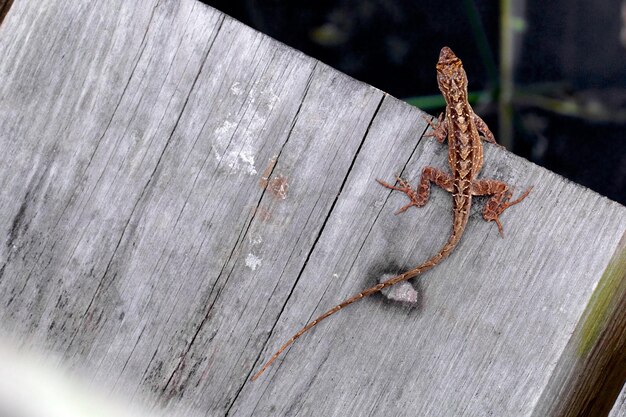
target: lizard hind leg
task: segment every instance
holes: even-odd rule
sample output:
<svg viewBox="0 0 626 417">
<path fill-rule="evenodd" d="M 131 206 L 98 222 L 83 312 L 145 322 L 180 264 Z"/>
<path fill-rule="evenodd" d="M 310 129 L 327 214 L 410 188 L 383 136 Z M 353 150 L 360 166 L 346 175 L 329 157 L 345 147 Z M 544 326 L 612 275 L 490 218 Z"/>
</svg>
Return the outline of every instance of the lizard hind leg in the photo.
<svg viewBox="0 0 626 417">
<path fill-rule="evenodd" d="M 450 175 L 438 169 L 431 167 L 425 167 L 422 172 L 420 182 L 417 188 L 413 189 L 408 182 L 397 176 L 399 186 L 393 185 L 378 179 L 376 180 L 384 187 L 403 192 L 412 200 L 407 204 L 399 209 L 395 214 L 400 214 L 412 206 L 421 207 L 427 203 L 430 195 L 430 184 L 434 183 L 448 192 L 452 192 L 454 180 Z"/>
<path fill-rule="evenodd" d="M 521 196 L 511 202 L 512 192 L 507 184 L 503 182 L 495 180 L 485 179 L 472 182 L 471 191 L 473 195 L 482 196 L 491 196 L 483 210 L 483 218 L 487 221 L 495 221 L 501 236 L 504 237 L 503 230 L 499 217 L 506 209 L 522 201 L 531 191 L 532 187 L 526 190 Z"/>
</svg>

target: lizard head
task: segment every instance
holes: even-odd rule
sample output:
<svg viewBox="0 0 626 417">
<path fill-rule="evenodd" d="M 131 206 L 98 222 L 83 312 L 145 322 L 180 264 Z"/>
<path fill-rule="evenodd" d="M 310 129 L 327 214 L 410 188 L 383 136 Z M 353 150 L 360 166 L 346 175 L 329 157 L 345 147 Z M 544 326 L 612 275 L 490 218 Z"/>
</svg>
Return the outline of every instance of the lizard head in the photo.
<svg viewBox="0 0 626 417">
<path fill-rule="evenodd" d="M 463 96 L 467 98 L 467 85 L 468 83 L 466 74 L 463 68 L 461 60 L 457 57 L 451 49 L 447 47 L 443 47 L 440 52 L 439 59 L 436 66 L 437 74 L 438 86 L 444 97 L 453 96 L 457 99 Z"/>
</svg>

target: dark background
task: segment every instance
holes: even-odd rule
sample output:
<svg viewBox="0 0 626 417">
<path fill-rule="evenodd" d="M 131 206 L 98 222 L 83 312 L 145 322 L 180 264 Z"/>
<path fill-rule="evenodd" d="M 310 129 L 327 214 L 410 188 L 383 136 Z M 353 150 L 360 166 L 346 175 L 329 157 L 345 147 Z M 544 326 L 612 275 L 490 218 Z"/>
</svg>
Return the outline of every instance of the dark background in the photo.
<svg viewBox="0 0 626 417">
<path fill-rule="evenodd" d="M 434 68 L 441 46 L 450 46 L 463 61 L 470 81 L 474 109 L 485 119 L 500 142 L 506 144 L 513 152 L 626 205 L 626 0 L 590 1 L 513 1 L 459 0 L 455 1 L 379 0 L 292 1 L 282 0 L 202 0 L 245 23 L 348 74 L 436 115 L 442 110 L 443 100 L 438 95 Z M 513 92 L 509 100 L 500 94 L 508 84 Z M 513 75 L 509 83 L 503 70 L 508 64 Z M 510 123 L 512 130 L 499 130 Z"/>
</svg>

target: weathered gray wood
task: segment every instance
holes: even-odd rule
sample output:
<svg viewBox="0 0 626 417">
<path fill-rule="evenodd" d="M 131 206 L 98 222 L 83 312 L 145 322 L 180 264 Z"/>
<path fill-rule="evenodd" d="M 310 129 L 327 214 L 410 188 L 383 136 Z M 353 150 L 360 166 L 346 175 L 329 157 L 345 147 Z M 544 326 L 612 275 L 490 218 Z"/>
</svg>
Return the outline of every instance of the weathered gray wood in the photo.
<svg viewBox="0 0 626 417">
<path fill-rule="evenodd" d="M 48 1 L 15 3 L 0 31 L 0 150 L 1 231 L 6 237 L 0 253 L 0 328 L 26 344 L 45 349 L 112 390 L 183 415 L 461 415 L 538 416 L 564 395 L 593 394 L 596 379 L 581 379 L 576 372 L 612 358 L 598 354 L 598 348 L 618 346 L 603 315 L 588 351 L 577 354 L 589 310 L 601 294 L 603 271 L 624 252 L 618 245 L 626 227 L 625 208 L 493 146 L 487 146 L 483 177 L 505 180 L 520 190 L 534 184 L 532 195 L 503 216 L 506 238 L 500 239 L 495 226 L 484 222 L 476 205 L 464 239 L 450 259 L 416 281 L 420 296 L 419 308 L 407 309 L 376 296 L 349 307 L 302 338 L 257 383 L 248 382 L 250 374 L 287 338 L 312 317 L 377 281 L 381 273 L 405 270 L 436 252 L 451 230 L 450 196 L 435 188 L 428 206 L 393 216 L 406 198 L 376 185 L 374 178 L 392 179 L 396 173 L 415 180 L 425 165 L 445 167 L 446 149 L 431 139 L 419 140 L 427 126 L 417 110 L 274 41 L 195 1 L 105 2 Z M 622 267 L 610 282 L 618 285 L 606 314 L 621 323 L 625 314 L 617 308 L 625 295 Z"/>
<path fill-rule="evenodd" d="M 622 390 L 609 415 L 609 417 L 622 417 L 626 416 L 626 385 Z"/>
<path fill-rule="evenodd" d="M 603 416 L 608 415 L 626 379 L 626 238 L 623 237 L 616 251 L 603 273 L 567 346 L 564 350 L 534 413 L 537 417 L 549 415 L 566 416 Z"/>
</svg>

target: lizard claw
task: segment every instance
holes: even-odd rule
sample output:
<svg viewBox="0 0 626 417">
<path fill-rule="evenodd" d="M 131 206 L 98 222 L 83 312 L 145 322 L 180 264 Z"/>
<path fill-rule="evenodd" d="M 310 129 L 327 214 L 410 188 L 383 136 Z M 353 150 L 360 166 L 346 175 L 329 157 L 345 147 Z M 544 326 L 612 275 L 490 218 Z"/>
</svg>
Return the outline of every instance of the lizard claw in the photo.
<svg viewBox="0 0 626 417">
<path fill-rule="evenodd" d="M 408 209 L 413 206 L 419 206 L 414 202 L 413 201 L 408 204 L 402 207 L 393 214 L 397 215 L 400 214 L 404 212 Z"/>
<path fill-rule="evenodd" d="M 434 130 L 438 127 L 431 121 L 433 120 L 432 116 L 428 116 L 423 114 L 421 116 L 424 121 Z M 431 133 L 429 133 L 427 134 L 423 135 L 429 137 L 435 136 Z"/>
<path fill-rule="evenodd" d="M 496 223 L 500 234 L 503 239 L 504 237 L 503 228 L 501 223 L 498 217 L 497 216 L 494 220 Z"/>
<path fill-rule="evenodd" d="M 399 181 L 399 186 L 392 185 L 386 182 L 379 179 L 375 180 L 384 187 L 403 192 L 410 198 L 411 202 L 408 204 L 402 207 L 395 213 L 396 215 L 402 213 L 412 206 L 420 207 L 421 206 L 418 200 L 418 195 L 417 191 L 412 188 L 408 182 L 403 179 L 399 176 L 396 176 L 398 183 Z"/>
<path fill-rule="evenodd" d="M 511 202 L 506 202 L 504 203 L 506 207 L 504 208 L 507 208 L 519 203 L 520 202 L 526 197 L 528 196 L 531 191 L 532 191 L 533 187 L 531 186 L 518 198 L 515 200 Z"/>
<path fill-rule="evenodd" d="M 488 204 L 485 208 L 483 216 L 487 221 L 494 221 L 498 228 L 500 234 L 504 239 L 503 227 L 499 219 L 499 215 L 503 213 L 506 209 L 522 201 L 526 197 L 528 196 L 532 189 L 532 186 L 519 197 L 515 200 L 511 201 L 507 201 L 512 197 L 512 192 L 508 191 L 502 196 L 500 201 L 495 201 L 496 206 L 491 206 Z"/>
</svg>

